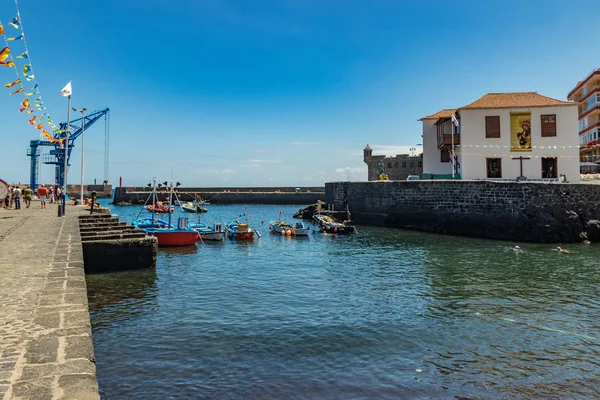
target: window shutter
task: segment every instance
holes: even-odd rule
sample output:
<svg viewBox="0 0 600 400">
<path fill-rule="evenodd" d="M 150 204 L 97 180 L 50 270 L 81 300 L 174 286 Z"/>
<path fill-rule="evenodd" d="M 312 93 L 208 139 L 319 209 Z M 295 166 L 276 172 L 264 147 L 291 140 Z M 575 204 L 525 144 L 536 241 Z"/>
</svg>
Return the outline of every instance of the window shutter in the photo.
<svg viewBox="0 0 600 400">
<path fill-rule="evenodd" d="M 486 116 L 485 119 L 486 138 L 500 138 L 500 117 L 498 116 Z"/>
</svg>

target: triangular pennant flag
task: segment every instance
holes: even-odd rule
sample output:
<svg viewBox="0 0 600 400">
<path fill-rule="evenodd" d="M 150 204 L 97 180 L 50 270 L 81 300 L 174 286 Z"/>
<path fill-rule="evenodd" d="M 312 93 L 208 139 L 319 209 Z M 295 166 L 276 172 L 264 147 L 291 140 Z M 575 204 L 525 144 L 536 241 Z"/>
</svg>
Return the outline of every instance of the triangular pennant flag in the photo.
<svg viewBox="0 0 600 400">
<path fill-rule="evenodd" d="M 34 125 L 36 121 L 37 116 L 36 118 L 35 114 L 29 121 L 28 119 L 29 124 Z"/>
<path fill-rule="evenodd" d="M 20 24 L 20 17 L 18 16 L 14 18 L 13 18 L 11 22 L 8 23 L 16 29 L 18 29 Z"/>
<path fill-rule="evenodd" d="M 15 63 L 12 61 L 8 61 L 10 62 L 0 62 L 0 65 L 7 67 L 15 67 Z"/>
<path fill-rule="evenodd" d="M 36 90 L 38 88 L 38 84 L 35 84 L 33 88 L 32 89 L 32 90 Z"/>
<path fill-rule="evenodd" d="M 34 75 L 33 74 L 29 76 L 26 76 L 26 79 L 27 81 L 31 81 L 35 79 Z"/>
<path fill-rule="evenodd" d="M 72 94 L 72 92 L 71 81 L 69 81 L 65 87 L 60 91 L 60 95 L 64 97 L 73 95 Z"/>
<path fill-rule="evenodd" d="M 30 100 L 26 97 L 24 101 L 20 104 L 24 107 L 19 110 L 21 112 L 22 112 L 26 110 L 26 109 L 30 107 L 29 101 Z"/>
<path fill-rule="evenodd" d="M 34 112 L 34 111 L 35 110 L 31 109 L 25 112 L 25 113 L 29 115 L 30 114 Z"/>
<path fill-rule="evenodd" d="M 26 76 L 27 76 L 27 75 L 31 69 L 31 66 L 27 64 L 25 64 L 23 70 L 23 75 Z"/>
<path fill-rule="evenodd" d="M 24 92 L 24 88 L 20 88 L 15 91 L 9 94 L 12 95 L 19 93 Z"/>
<path fill-rule="evenodd" d="M 36 127 L 36 129 L 41 129 L 39 130 L 43 129 L 43 125 L 42 124 L 38 124 Z"/>
<path fill-rule="evenodd" d="M 10 49 L 9 47 L 5 47 L 1 50 L 0 51 L 0 62 L 4 62 L 8 57 L 10 54 Z"/>
<path fill-rule="evenodd" d="M 0 36 L 3 36 L 5 34 L 3 25 L 0 23 Z"/>
<path fill-rule="evenodd" d="M 17 58 L 24 59 L 22 58 L 28 59 L 28 55 L 27 52 L 25 52 L 15 57 Z"/>
<path fill-rule="evenodd" d="M 23 35 L 21 35 L 17 37 L 11 37 L 5 39 L 9 41 L 21 40 L 23 37 Z"/>
<path fill-rule="evenodd" d="M 5 87 L 9 88 L 14 86 L 20 83 L 21 83 L 21 79 L 20 78 L 14 81 L 15 82 L 5 84 Z"/>
</svg>

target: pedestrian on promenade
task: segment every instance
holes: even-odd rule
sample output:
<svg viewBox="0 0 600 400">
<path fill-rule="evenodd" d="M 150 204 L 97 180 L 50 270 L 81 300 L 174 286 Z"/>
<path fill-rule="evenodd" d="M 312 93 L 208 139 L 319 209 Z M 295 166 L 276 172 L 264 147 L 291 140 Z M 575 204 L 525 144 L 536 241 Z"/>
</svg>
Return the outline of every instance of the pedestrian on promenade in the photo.
<svg viewBox="0 0 600 400">
<path fill-rule="evenodd" d="M 54 186 L 50 186 L 49 190 L 49 194 L 50 204 L 53 204 L 55 199 L 54 196 L 55 195 Z"/>
<path fill-rule="evenodd" d="M 9 207 L 13 208 L 14 196 L 14 188 L 13 186 L 9 186 L 8 190 L 9 196 Z"/>
<path fill-rule="evenodd" d="M 13 192 L 14 194 L 14 198 L 15 210 L 16 210 L 20 209 L 20 205 L 21 197 L 22 192 L 19 186 L 16 186 Z"/>
<path fill-rule="evenodd" d="M 40 205 L 42 209 L 45 209 L 46 207 L 46 198 L 48 193 L 48 189 L 43 185 L 42 184 L 38 190 L 40 201 Z"/>
<path fill-rule="evenodd" d="M 23 195 L 26 207 L 26 208 L 30 208 L 33 191 L 27 186 L 25 186 L 25 188 L 23 191 Z"/>
<path fill-rule="evenodd" d="M 5 209 L 7 209 L 9 208 L 10 200 L 10 193 L 8 190 L 7 193 L 4 199 L 2 199 L 2 203 L 4 204 Z"/>
</svg>

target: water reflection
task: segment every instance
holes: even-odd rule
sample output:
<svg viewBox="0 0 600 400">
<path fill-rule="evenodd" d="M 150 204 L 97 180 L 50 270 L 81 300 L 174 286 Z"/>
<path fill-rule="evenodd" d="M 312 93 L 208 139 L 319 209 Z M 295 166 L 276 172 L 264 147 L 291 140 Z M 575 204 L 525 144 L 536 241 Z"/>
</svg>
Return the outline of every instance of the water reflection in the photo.
<svg viewBox="0 0 600 400">
<path fill-rule="evenodd" d="M 119 320 L 139 316 L 145 313 L 151 312 L 156 305 L 158 290 L 156 283 L 158 277 L 155 269 L 140 270 L 119 272 L 115 273 L 87 275 L 86 280 L 90 313 L 92 318 L 92 326 L 94 330 L 110 326 Z"/>
</svg>

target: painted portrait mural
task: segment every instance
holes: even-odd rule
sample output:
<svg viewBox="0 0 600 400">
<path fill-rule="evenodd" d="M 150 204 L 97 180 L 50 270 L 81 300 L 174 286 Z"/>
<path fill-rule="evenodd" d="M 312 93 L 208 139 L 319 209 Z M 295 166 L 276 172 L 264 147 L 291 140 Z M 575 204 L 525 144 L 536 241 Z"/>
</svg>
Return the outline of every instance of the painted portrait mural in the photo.
<svg viewBox="0 0 600 400">
<path fill-rule="evenodd" d="M 511 136 L 511 151 L 516 152 L 532 152 L 531 141 L 531 113 L 521 113 L 519 114 L 511 114 L 511 124 L 510 128 Z"/>
</svg>

